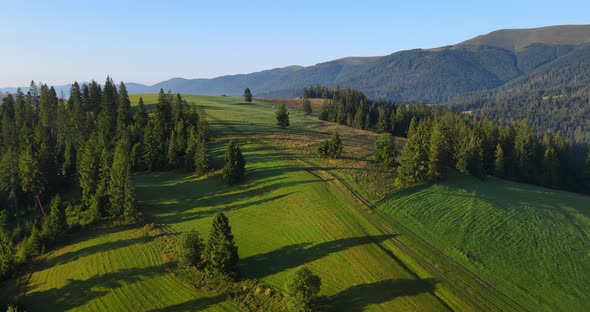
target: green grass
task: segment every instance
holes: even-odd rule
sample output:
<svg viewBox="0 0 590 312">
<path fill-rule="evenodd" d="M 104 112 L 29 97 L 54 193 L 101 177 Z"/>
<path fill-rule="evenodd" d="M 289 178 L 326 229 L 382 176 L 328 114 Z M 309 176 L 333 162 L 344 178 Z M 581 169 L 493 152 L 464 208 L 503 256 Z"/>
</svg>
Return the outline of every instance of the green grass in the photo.
<svg viewBox="0 0 590 312">
<path fill-rule="evenodd" d="M 26 292 L 20 301 L 30 311 L 57 311 L 74 310 L 97 311 L 123 311 L 131 309 L 137 311 L 160 310 L 204 309 L 224 311 L 231 310 L 232 306 L 224 296 L 199 293 L 175 278 L 167 272 L 161 252 L 154 241 L 154 237 L 145 236 L 143 230 L 126 226 L 116 226 L 90 231 L 78 236 L 70 243 L 42 257 L 30 267 Z"/>
<path fill-rule="evenodd" d="M 590 197 L 490 178 L 487 182 L 482 182 L 470 177 L 455 175 L 448 182 L 420 187 L 399 193 L 377 205 L 385 220 L 393 219 L 402 223 L 412 231 L 482 276 L 502 291 L 511 296 L 528 309 L 535 310 L 541 307 L 551 310 L 577 311 L 586 309 L 590 301 L 588 290 L 590 282 Z"/>
<path fill-rule="evenodd" d="M 203 106 L 207 111 L 213 140 L 210 146 L 211 161 L 215 171 L 208 176 L 198 177 L 182 172 L 147 172 L 136 175 L 138 202 L 148 221 L 158 224 L 166 234 L 176 235 L 195 227 L 206 239 L 212 217 L 219 211 L 226 213 L 231 222 L 241 258 L 239 267 L 243 277 L 259 279 L 275 290 L 281 290 L 286 274 L 302 265 L 307 265 L 322 278 L 322 303 L 331 311 L 444 310 L 450 308 L 457 310 L 580 310 L 588 304 L 587 286 L 590 282 L 588 197 L 493 179 L 483 182 L 454 174 L 448 182 L 392 192 L 392 173 L 371 161 L 371 147 L 377 135 L 324 122 L 291 111 L 291 128 L 282 131 L 275 126 L 274 110 L 266 103 L 243 104 L 239 98 L 199 96 L 185 96 L 188 101 Z M 32 310 L 123 310 L 132 307 L 137 310 L 231 310 L 235 307 L 226 297 L 196 291 L 166 271 L 166 262 L 154 237 L 146 237 L 142 230 L 131 227 L 116 227 L 84 232 L 64 246 L 40 258 L 31 269 L 22 300 Z M 228 187 L 221 180 L 223 146 L 230 138 L 238 141 L 247 160 L 247 177 L 243 184 Z M 338 160 L 326 160 L 315 157 L 315 145 L 336 130 L 340 131 L 345 146 L 344 157 Z M 141 95 L 150 109 L 158 95 Z M 135 104 L 140 96 L 132 96 Z"/>
</svg>

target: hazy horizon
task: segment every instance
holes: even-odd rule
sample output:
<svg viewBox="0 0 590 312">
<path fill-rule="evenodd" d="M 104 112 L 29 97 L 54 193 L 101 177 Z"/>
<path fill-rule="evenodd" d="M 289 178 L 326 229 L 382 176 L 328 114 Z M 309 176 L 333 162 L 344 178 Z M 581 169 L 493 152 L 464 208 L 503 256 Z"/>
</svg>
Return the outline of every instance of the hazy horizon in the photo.
<svg viewBox="0 0 590 312">
<path fill-rule="evenodd" d="M 484 4 L 459 1 L 451 3 L 390 3 L 386 1 L 371 1 L 343 6 L 331 1 L 318 4 L 306 0 L 295 4 L 278 4 L 266 1 L 255 1 L 245 4 L 226 1 L 222 5 L 179 1 L 169 4 L 131 1 L 121 4 L 115 1 L 105 1 L 93 4 L 74 2 L 48 3 L 33 1 L 24 3 L 7 2 L 2 5 L 4 16 L 0 21 L 2 27 L 9 30 L 3 41 L 12 43 L 0 59 L 0 88 L 28 86 L 31 79 L 53 85 L 63 85 L 76 81 L 103 80 L 108 74 L 116 80 L 150 85 L 173 78 L 212 78 L 225 75 L 243 74 L 293 65 L 308 66 L 349 56 L 383 56 L 402 50 L 418 48 L 432 48 L 452 44 L 499 29 L 514 28 L 530 28 L 553 25 L 588 23 L 581 1 L 541 2 L 525 1 L 517 3 L 506 1 Z"/>
</svg>

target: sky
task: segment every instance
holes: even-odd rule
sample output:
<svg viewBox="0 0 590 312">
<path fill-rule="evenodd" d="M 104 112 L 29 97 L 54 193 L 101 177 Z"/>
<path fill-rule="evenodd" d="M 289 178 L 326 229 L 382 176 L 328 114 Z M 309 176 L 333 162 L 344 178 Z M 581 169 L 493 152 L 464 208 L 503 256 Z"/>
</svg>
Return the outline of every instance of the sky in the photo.
<svg viewBox="0 0 590 312">
<path fill-rule="evenodd" d="M 57 85 L 94 79 L 102 83 L 108 74 L 116 81 L 152 84 L 175 77 L 192 78 L 208 78 L 229 74 L 247 73 L 292 65 L 307 66 L 347 56 L 377 56 L 414 48 L 430 48 L 452 44 L 499 29 L 512 28 L 528 28 L 552 25 L 590 23 L 590 5 L 588 1 L 553 0 L 437 1 L 432 0 L 382 1 L 365 0 L 361 1 L 223 1 L 108 1 L 33 1 L 0 0 L 0 87 L 28 86 L 31 80 Z"/>
</svg>

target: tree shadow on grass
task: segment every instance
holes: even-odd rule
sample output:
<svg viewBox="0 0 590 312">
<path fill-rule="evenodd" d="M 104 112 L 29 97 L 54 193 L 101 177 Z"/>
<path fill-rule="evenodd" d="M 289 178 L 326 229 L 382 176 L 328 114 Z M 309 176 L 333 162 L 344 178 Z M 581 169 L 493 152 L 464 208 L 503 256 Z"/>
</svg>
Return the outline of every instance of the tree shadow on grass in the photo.
<svg viewBox="0 0 590 312">
<path fill-rule="evenodd" d="M 123 239 L 90 246 L 74 251 L 65 253 L 54 257 L 49 256 L 49 258 L 40 258 L 33 263 L 30 272 L 39 272 L 52 267 L 65 264 L 79 259 L 88 256 L 101 252 L 114 250 L 138 244 L 145 244 L 161 235 L 156 235 L 154 236 L 144 236 L 128 239 Z M 116 226 L 114 231 L 111 229 L 106 229 L 97 233 L 88 235 L 82 235 L 69 245 L 74 245 L 86 240 L 104 235 L 111 234 L 128 229 L 128 226 L 120 227 Z"/>
<path fill-rule="evenodd" d="M 326 302 L 329 311 L 362 311 L 370 305 L 385 303 L 398 297 L 413 296 L 434 291 L 435 286 L 437 282 L 435 279 L 390 279 L 373 283 L 363 284 L 353 286 L 329 298 L 323 298 L 322 303 Z"/>
<path fill-rule="evenodd" d="M 285 246 L 279 249 L 266 253 L 256 255 L 240 260 L 240 265 L 248 278 L 261 278 L 275 274 L 304 264 L 324 257 L 334 253 L 346 250 L 350 248 L 362 245 L 381 242 L 396 236 L 394 235 L 381 235 L 377 236 L 370 236 L 346 238 L 322 243 L 315 245 L 309 242 Z"/>
<path fill-rule="evenodd" d="M 159 311 L 160 312 L 185 311 L 200 311 L 205 309 L 209 307 L 227 300 L 227 298 L 223 295 L 216 295 L 218 296 L 211 297 L 199 298 L 173 305 L 164 308 L 158 309 L 148 310 L 151 312 Z"/>
<path fill-rule="evenodd" d="M 131 284 L 166 273 L 164 266 L 160 265 L 143 268 L 124 269 L 110 273 L 95 275 L 86 280 L 68 279 L 65 286 L 58 288 L 54 288 L 42 291 L 34 291 L 26 295 L 23 299 L 25 306 L 33 310 L 45 310 L 50 305 L 53 310 L 64 311 L 80 307 L 111 292 L 115 289 L 119 288 L 127 284 Z"/>
</svg>

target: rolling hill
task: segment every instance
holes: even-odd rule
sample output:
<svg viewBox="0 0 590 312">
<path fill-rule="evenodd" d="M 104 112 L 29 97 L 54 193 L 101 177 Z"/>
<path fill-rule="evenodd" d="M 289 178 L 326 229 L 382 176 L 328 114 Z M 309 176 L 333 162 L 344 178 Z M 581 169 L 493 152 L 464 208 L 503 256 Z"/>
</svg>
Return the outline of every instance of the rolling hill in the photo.
<svg viewBox="0 0 590 312">
<path fill-rule="evenodd" d="M 293 66 L 272 69 L 248 74 L 228 75 L 210 79 L 193 79 L 175 78 L 149 86 L 130 82 L 127 86 L 130 94 L 158 92 L 160 88 L 186 94 L 221 95 L 240 96 L 246 87 L 250 88 L 256 97 L 300 97 L 301 89 L 314 84 L 349 87 L 362 91 L 370 97 L 406 102 L 442 103 L 456 98 L 468 96 L 484 91 L 493 91 L 508 84 L 514 85 L 526 80 L 530 75 L 558 69 L 564 66 L 590 64 L 589 48 L 590 38 L 590 25 L 565 25 L 526 29 L 512 29 L 500 30 L 464 41 L 458 44 L 432 49 L 417 49 L 397 52 L 383 57 L 349 57 L 305 67 Z M 14 87 L 0 90 L 14 92 Z"/>
</svg>

